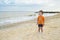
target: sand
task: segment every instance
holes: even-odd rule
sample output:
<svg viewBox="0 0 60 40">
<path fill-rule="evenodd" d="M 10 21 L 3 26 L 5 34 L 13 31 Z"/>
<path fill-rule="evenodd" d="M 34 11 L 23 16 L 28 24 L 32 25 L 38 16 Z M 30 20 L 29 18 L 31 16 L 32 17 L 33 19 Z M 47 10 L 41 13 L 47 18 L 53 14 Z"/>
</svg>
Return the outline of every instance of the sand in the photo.
<svg viewBox="0 0 60 40">
<path fill-rule="evenodd" d="M 49 17 L 46 17 L 45 19 L 44 32 L 42 33 L 40 33 L 37 31 L 38 27 L 36 23 L 36 19 L 33 20 L 20 23 L 11 24 L 4 26 L 1 28 L 0 29 L 0 40 L 60 40 L 60 14 L 57 14 L 57 15 Z"/>
</svg>

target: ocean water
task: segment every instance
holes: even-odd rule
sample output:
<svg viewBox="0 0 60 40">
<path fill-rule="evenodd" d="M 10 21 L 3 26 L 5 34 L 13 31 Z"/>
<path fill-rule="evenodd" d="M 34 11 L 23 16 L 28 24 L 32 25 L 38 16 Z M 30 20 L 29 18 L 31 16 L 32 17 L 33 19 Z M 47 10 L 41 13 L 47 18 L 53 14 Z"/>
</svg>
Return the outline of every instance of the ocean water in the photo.
<svg viewBox="0 0 60 40">
<path fill-rule="evenodd" d="M 0 14 L 0 26 L 10 24 L 20 22 L 31 20 L 34 20 L 32 19 L 37 18 L 38 13 L 31 12 L 27 12 L 23 11 L 22 12 L 18 11 L 1 11 Z M 46 13 L 44 15 L 45 17 L 50 16 L 56 15 L 52 13 L 51 14 L 47 13 Z"/>
</svg>

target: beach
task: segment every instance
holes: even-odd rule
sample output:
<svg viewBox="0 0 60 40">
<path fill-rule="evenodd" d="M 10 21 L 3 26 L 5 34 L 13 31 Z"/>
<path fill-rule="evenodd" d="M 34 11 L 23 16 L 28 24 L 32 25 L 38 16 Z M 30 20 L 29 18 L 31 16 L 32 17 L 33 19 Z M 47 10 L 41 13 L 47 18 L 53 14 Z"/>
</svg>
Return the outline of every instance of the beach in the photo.
<svg viewBox="0 0 60 40">
<path fill-rule="evenodd" d="M 57 14 L 57 15 L 46 17 L 45 18 L 44 31 L 43 33 L 38 33 L 37 28 L 38 30 L 37 22 L 36 24 L 36 19 L 28 21 L 16 23 L 7 25 L 4 26 L 3 24 L 3 26 L 0 30 L 0 40 L 60 40 L 60 14 Z M 5 29 L 5 27 L 6 27 L 6 28 Z"/>
</svg>

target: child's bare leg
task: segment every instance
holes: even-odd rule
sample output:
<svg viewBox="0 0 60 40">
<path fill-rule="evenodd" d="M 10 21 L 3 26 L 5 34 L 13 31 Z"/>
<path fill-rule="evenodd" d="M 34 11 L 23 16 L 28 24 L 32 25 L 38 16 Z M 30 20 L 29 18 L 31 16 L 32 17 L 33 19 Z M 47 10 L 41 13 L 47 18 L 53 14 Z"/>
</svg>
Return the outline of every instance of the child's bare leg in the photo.
<svg viewBox="0 0 60 40">
<path fill-rule="evenodd" d="M 40 32 L 40 27 L 38 27 L 38 32 Z"/>
<path fill-rule="evenodd" d="M 43 27 L 41 27 L 41 32 L 43 32 Z"/>
</svg>

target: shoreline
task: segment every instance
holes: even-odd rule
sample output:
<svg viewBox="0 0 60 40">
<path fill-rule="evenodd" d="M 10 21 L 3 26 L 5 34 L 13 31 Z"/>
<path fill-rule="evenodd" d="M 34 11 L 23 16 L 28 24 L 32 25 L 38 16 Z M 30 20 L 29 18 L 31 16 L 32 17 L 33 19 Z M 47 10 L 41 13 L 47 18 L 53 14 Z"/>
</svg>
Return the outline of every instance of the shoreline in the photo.
<svg viewBox="0 0 60 40">
<path fill-rule="evenodd" d="M 29 20 L 21 22 L 12 23 L 0 26 L 0 29 L 8 28 L 12 28 L 10 27 L 7 26 L 14 26 L 18 24 L 20 25 L 24 23 L 30 22 L 35 20 L 36 21 L 38 19 L 34 18 L 33 20 Z M 56 14 L 52 16 L 47 16 L 44 18 L 50 18 L 59 14 Z"/>
<path fill-rule="evenodd" d="M 6 24 L 4 23 L 3 24 L 0 24 L 0 27 L 4 26 L 9 25 L 9 24 L 12 25 L 12 24 L 21 23 L 27 21 L 33 20 L 37 18 L 36 14 L 35 17 L 34 16 L 30 17 L 31 19 L 24 19 L 24 21 L 21 20 L 16 20 L 16 22 L 14 23 L 13 21 L 15 20 L 13 20 L 11 24 L 10 22 L 6 22 Z M 56 13 L 52 15 L 50 14 L 50 16 L 49 15 L 47 16 L 46 14 L 45 17 L 50 17 L 58 14 Z M 33 19 L 32 18 L 33 17 Z M 9 21 L 7 20 L 7 21 Z M 18 22 L 19 21 L 19 22 Z"/>
</svg>

